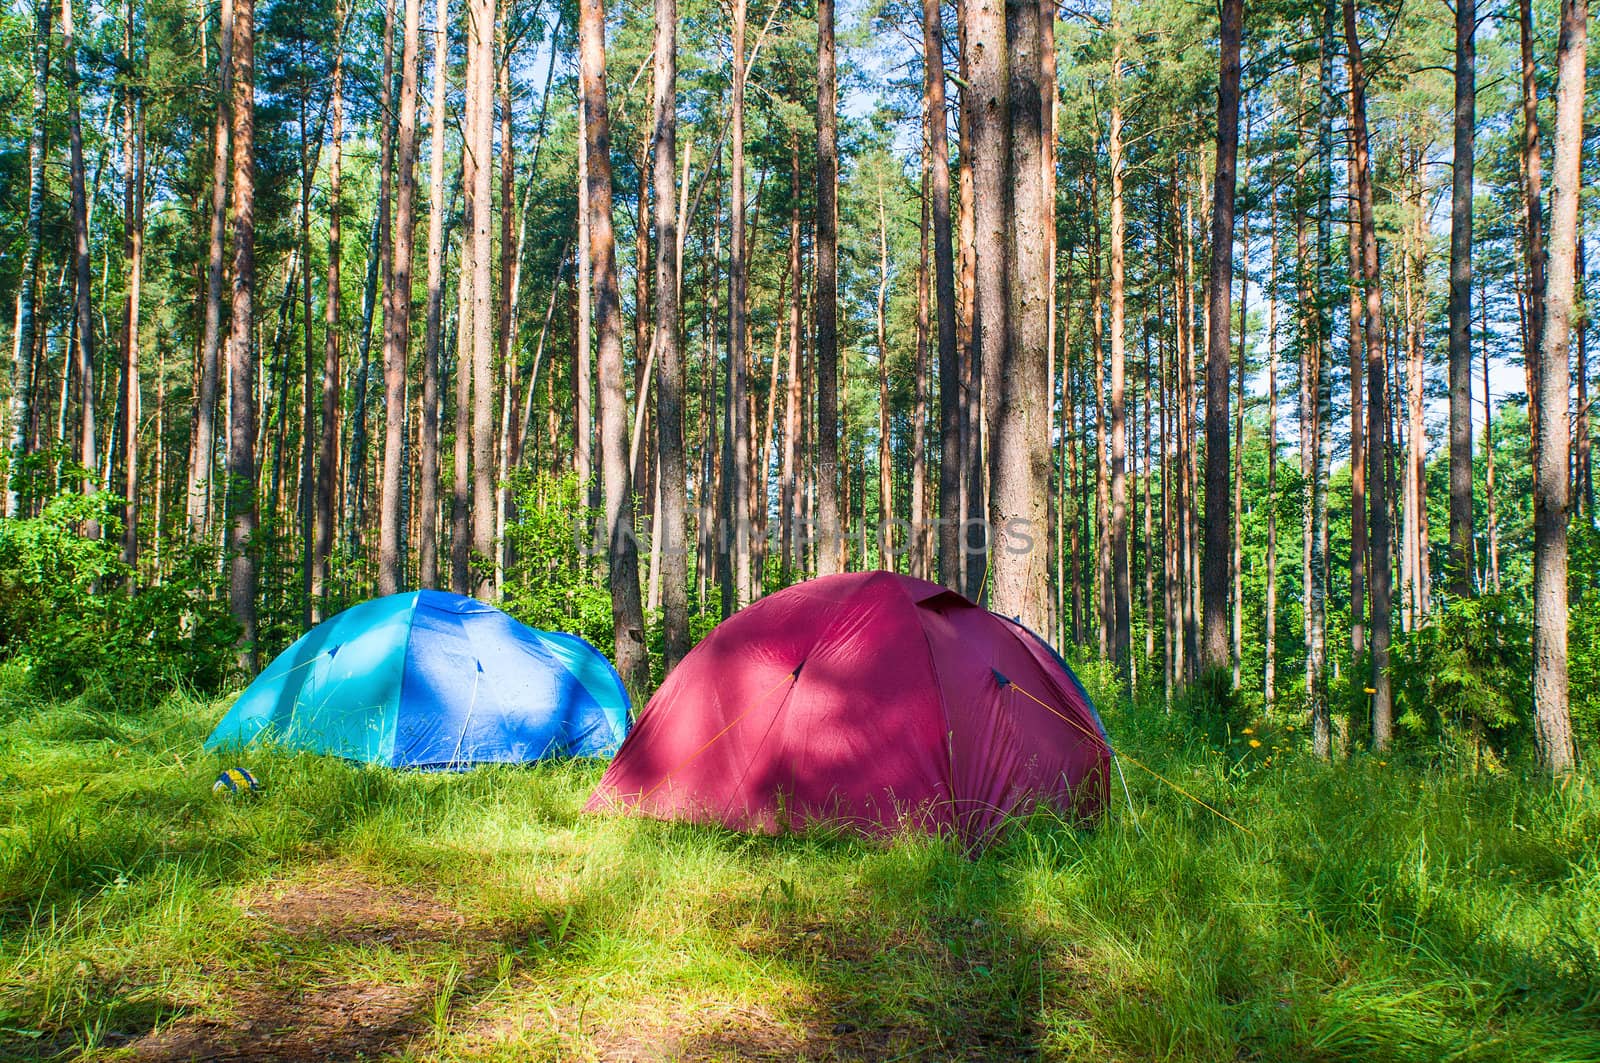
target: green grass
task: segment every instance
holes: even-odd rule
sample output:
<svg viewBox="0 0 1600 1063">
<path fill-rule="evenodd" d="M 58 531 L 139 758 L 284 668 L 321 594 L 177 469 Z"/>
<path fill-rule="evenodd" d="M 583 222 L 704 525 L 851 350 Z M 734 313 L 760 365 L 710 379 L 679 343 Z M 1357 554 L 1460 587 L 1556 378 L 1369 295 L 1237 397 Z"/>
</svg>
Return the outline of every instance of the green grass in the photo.
<svg viewBox="0 0 1600 1063">
<path fill-rule="evenodd" d="M 619 1058 L 1600 1060 L 1600 795 L 1589 777 L 1557 787 L 1511 774 L 1474 776 L 1360 759 L 1329 770 L 1291 749 L 1226 758 L 1181 741 L 1162 718 L 1111 709 L 1106 724 L 1128 751 L 1249 828 L 1245 834 L 1133 768 L 1109 818 L 1090 831 L 1039 814 L 975 861 L 941 841 L 910 836 L 886 845 L 824 834 L 770 838 L 579 813 L 599 766 L 568 764 L 438 775 L 365 770 L 313 757 L 250 756 L 268 791 L 254 798 L 219 799 L 209 788 L 222 763 L 199 747 L 224 705 L 175 695 L 151 710 L 120 715 L 33 697 L 0 675 L 0 1058 L 178 1059 L 223 1044 L 243 1058 L 566 1059 Z"/>
</svg>

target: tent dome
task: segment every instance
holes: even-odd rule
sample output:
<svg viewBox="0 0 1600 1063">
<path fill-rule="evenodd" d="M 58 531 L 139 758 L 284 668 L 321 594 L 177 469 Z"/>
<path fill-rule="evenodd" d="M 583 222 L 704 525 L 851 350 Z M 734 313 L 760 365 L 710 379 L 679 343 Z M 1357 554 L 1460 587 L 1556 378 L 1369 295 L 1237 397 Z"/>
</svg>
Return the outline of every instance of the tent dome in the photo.
<svg viewBox="0 0 1600 1063">
<path fill-rule="evenodd" d="M 835 575 L 796 585 L 762 599 L 723 622 L 681 662 L 645 708 L 587 805 L 590 811 L 614 808 L 769 832 L 819 821 L 841 822 L 872 835 L 913 828 L 957 835 L 969 845 L 987 841 L 1009 817 L 1042 802 L 1085 816 L 1102 808 L 1108 792 L 1110 745 L 1082 685 L 1049 646 L 1025 628 L 933 583 L 885 572 Z"/>
<path fill-rule="evenodd" d="M 451 593 L 422 590 L 366 601 L 322 622 L 277 656 L 236 701 L 205 743 L 207 749 L 242 746 L 265 738 L 287 747 L 397 767 L 453 768 L 491 762 L 523 762 L 550 756 L 610 756 L 626 734 L 629 701 L 617 673 L 597 650 L 577 636 L 531 629 L 495 607 Z"/>
</svg>

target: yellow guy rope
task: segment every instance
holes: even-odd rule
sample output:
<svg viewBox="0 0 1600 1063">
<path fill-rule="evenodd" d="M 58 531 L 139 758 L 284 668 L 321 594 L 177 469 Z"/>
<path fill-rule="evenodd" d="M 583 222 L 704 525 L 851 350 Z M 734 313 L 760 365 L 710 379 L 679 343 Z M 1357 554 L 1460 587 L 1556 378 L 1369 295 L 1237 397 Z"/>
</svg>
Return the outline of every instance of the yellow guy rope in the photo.
<svg viewBox="0 0 1600 1063">
<path fill-rule="evenodd" d="M 637 799 L 641 802 L 647 799 L 663 785 L 671 776 L 691 763 L 759 706 L 773 693 L 787 681 L 796 679 L 799 671 L 799 666 L 783 676 L 743 711 L 686 758 L 663 774 L 660 780 Z"/>
<path fill-rule="evenodd" d="M 1199 798 L 1152 768 L 1128 754 L 1112 750 L 1113 757 L 1124 759 L 1145 771 L 1178 792 L 1250 836 L 1255 837 L 1254 832 Z M 1103 736 L 1091 732 L 1081 724 L 1034 695 L 1008 677 L 1008 684 L 1026 697 L 1045 708 L 1089 737 L 1102 742 L 1110 749 L 1109 743 Z"/>
</svg>

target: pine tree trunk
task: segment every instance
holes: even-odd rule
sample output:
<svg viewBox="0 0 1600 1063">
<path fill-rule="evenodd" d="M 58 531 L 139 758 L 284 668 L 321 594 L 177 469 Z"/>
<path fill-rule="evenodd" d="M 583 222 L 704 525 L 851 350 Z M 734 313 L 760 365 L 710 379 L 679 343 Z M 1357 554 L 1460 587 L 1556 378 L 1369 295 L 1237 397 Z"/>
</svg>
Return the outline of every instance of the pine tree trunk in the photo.
<svg viewBox="0 0 1600 1063">
<path fill-rule="evenodd" d="M 461 178 L 463 193 L 462 232 L 457 271 L 454 438 L 453 443 L 454 476 L 451 523 L 451 591 L 463 595 L 474 593 L 471 566 L 472 540 L 472 446 L 474 285 L 472 279 L 477 248 L 475 234 L 480 224 L 487 228 L 488 221 L 479 217 L 490 210 L 490 203 L 479 198 L 478 171 L 488 163 L 478 152 L 477 138 L 478 114 L 482 102 L 475 88 L 482 50 L 470 43 L 470 30 L 464 75 Z M 469 4 L 464 13 L 470 28 L 477 9 Z M 579 233 L 585 230 L 580 189 Z M 580 501 L 583 497 L 585 476 L 580 473 Z M 581 149 L 578 154 L 580 173 L 584 158 Z"/>
<path fill-rule="evenodd" d="M 892 528 L 894 517 L 892 467 L 890 453 L 890 418 L 886 311 L 889 280 L 889 257 L 884 190 L 880 181 L 878 200 L 879 240 L 880 247 L 879 278 L 876 307 L 878 371 L 878 439 L 877 455 L 879 499 L 878 528 L 879 568 L 893 571 L 897 568 Z"/>
<path fill-rule="evenodd" d="M 1476 0 L 1456 0 L 1453 144 L 1449 290 L 1450 542 L 1450 588 L 1460 597 L 1471 596 L 1473 586 L 1472 397 L 1471 305 L 1473 226 L 1473 176 L 1475 145 L 1475 62 Z"/>
<path fill-rule="evenodd" d="M 316 470 L 315 537 L 309 598 L 313 622 L 322 619 L 334 533 L 335 500 L 337 489 L 337 457 L 340 432 L 340 413 L 341 237 L 342 158 L 344 102 L 343 95 L 345 5 L 342 1 L 335 6 L 337 31 L 330 103 L 332 112 L 328 220 L 329 229 L 324 317 L 325 332 L 322 378 L 320 433 Z"/>
<path fill-rule="evenodd" d="M 45 145 L 50 34 L 48 0 L 37 0 L 33 48 L 32 122 L 28 147 L 28 187 L 24 261 L 18 296 L 11 395 L 11 434 L 6 493 L 5 516 L 12 519 L 21 515 L 21 472 L 17 466 L 27 451 L 27 431 L 31 416 L 29 379 L 36 332 L 36 294 L 42 244 L 41 236 L 45 187 Z"/>
<path fill-rule="evenodd" d="M 811 530 L 817 542 L 816 575 L 823 576 L 843 571 L 843 546 L 839 507 L 838 410 L 838 266 L 837 219 L 838 135 L 834 0 L 818 0 L 817 181 L 815 234 L 816 372 L 816 527 Z"/>
<path fill-rule="evenodd" d="M 620 296 L 614 251 L 609 123 L 605 74 L 605 17 L 602 0 L 582 0 L 580 11 L 581 98 L 585 114 L 591 246 L 594 269 L 600 398 L 602 459 L 609 560 L 609 578 L 615 635 L 615 660 L 625 684 L 637 697 L 645 691 L 650 680 L 639 584 L 637 546 L 633 533 L 633 509 L 627 451 L 627 416 L 623 380 Z"/>
<path fill-rule="evenodd" d="M 653 170 L 656 286 L 654 348 L 657 354 L 656 373 L 660 503 L 655 532 L 661 539 L 662 612 L 664 671 L 668 675 L 691 648 L 687 601 L 686 516 L 686 460 L 684 448 L 684 408 L 685 372 L 679 336 L 680 241 L 674 184 L 676 150 L 677 0 L 655 0 L 655 18 Z"/>
<path fill-rule="evenodd" d="M 239 627 L 239 667 L 253 675 L 258 654 L 256 644 L 257 575 L 253 539 L 258 524 L 255 462 L 256 408 L 254 390 L 257 368 L 253 341 L 255 268 L 254 249 L 254 0 L 234 0 L 230 23 L 223 31 L 232 35 L 234 68 L 231 114 L 232 180 L 234 232 L 229 350 L 229 369 L 232 380 L 229 397 L 228 504 L 229 598 L 231 614 Z"/>
<path fill-rule="evenodd" d="M 1365 75 L 1356 21 L 1355 0 L 1344 0 L 1344 19 L 1351 85 L 1355 178 L 1360 216 L 1362 273 L 1365 287 L 1365 333 L 1368 392 L 1368 475 L 1371 510 L 1371 624 L 1372 745 L 1379 752 L 1387 748 L 1392 729 L 1392 689 L 1388 666 L 1392 599 L 1391 540 L 1385 427 L 1389 420 L 1384 316 L 1380 280 L 1366 116 Z"/>
<path fill-rule="evenodd" d="M 1120 29 L 1113 20 L 1111 31 L 1113 35 L 1108 148 L 1111 185 L 1110 224 L 1110 270 L 1111 274 L 1110 341 L 1111 350 L 1110 415 L 1111 482 L 1110 545 L 1114 600 L 1112 654 L 1124 681 L 1131 684 L 1130 635 L 1131 591 L 1128 556 L 1128 512 L 1125 317 L 1126 311 L 1124 173 L 1121 98 L 1122 67 Z"/>
<path fill-rule="evenodd" d="M 939 398 L 940 464 L 938 491 L 938 570 L 940 583 L 954 590 L 960 587 L 961 439 L 961 371 L 956 320 L 956 303 L 951 221 L 948 133 L 941 0 L 923 0 L 924 112 L 929 160 L 933 246 L 933 287 L 937 321 Z"/>
<path fill-rule="evenodd" d="M 392 255 L 384 297 L 385 438 L 381 492 L 378 590 L 383 596 L 401 591 L 404 580 L 402 486 L 406 430 L 407 380 L 412 292 L 411 275 L 415 228 L 416 110 L 418 54 L 421 12 L 419 0 L 404 0 L 405 6 L 396 145 L 397 182 Z"/>
<path fill-rule="evenodd" d="M 1265 708 L 1269 712 L 1275 707 L 1277 615 L 1277 481 L 1278 447 L 1277 428 L 1278 396 L 1277 359 L 1279 253 L 1277 183 L 1269 169 L 1269 183 L 1273 189 L 1268 221 L 1269 244 L 1268 313 L 1268 425 L 1266 440 L 1268 460 L 1266 499 L 1267 516 L 1266 575 L 1266 610 L 1263 646 L 1264 652 L 1263 690 Z"/>
<path fill-rule="evenodd" d="M 999 345 L 984 350 L 986 384 L 994 382 L 989 436 L 991 588 L 990 603 L 997 612 L 1018 618 L 1025 627 L 1043 631 L 1047 616 L 1047 555 L 1040 542 L 1046 531 L 1046 500 L 1051 462 L 1049 433 L 1049 230 L 1053 222 L 1043 171 L 1046 94 L 1040 6 L 1037 0 L 1006 0 L 1004 23 L 1009 56 L 1009 91 L 999 98 L 1009 109 L 1009 175 L 1003 178 L 1011 193 L 1011 210 L 1003 222 L 1005 271 L 993 284 L 1005 296 L 993 305 L 1005 315 Z M 991 321 L 980 301 L 979 319 L 987 342 Z M 984 230 L 980 200 L 980 245 Z"/>
<path fill-rule="evenodd" d="M 574 395 L 576 404 L 574 469 L 580 486 L 580 497 L 587 505 L 593 497 L 593 449 L 591 360 L 592 356 L 592 297 L 593 293 L 590 208 L 588 198 L 588 159 L 584 146 L 587 141 L 586 112 L 580 101 L 578 112 L 578 192 L 577 307 Z"/>
<path fill-rule="evenodd" d="M 74 33 L 73 0 L 61 0 L 63 51 L 67 90 L 67 116 L 69 135 L 69 175 L 73 236 L 74 322 L 77 338 L 77 372 L 81 405 L 78 457 L 81 465 L 91 470 L 96 466 L 96 389 L 94 377 L 94 347 L 91 250 L 80 115 L 80 89 Z M 223 0 L 224 46 L 231 52 L 232 13 L 230 0 Z M 91 472 L 82 485 L 85 495 L 94 491 L 94 477 Z M 84 531 L 92 539 L 100 534 L 99 526 L 91 521 Z M 225 98 L 231 90 L 231 81 L 225 77 L 222 93 Z M 209 449 L 206 483 L 209 497 Z M 222 68 L 230 70 L 231 62 Z M 225 186 L 221 194 L 226 199 Z"/>
<path fill-rule="evenodd" d="M 1537 397 L 1543 392 L 1538 376 L 1545 323 L 1546 253 L 1541 215 L 1541 161 L 1542 153 L 1537 115 L 1537 74 L 1533 50 L 1532 0 L 1520 0 L 1518 5 L 1522 95 L 1521 166 L 1523 201 L 1523 243 L 1525 259 L 1524 289 L 1527 305 L 1523 350 L 1529 397 L 1528 407 L 1532 447 L 1530 457 L 1536 486 L 1543 467 L 1539 459 L 1541 405 Z"/>
<path fill-rule="evenodd" d="M 1251 239 L 1249 211 L 1245 210 L 1242 220 L 1242 247 L 1243 255 L 1239 302 L 1239 345 L 1235 378 L 1232 496 L 1232 516 L 1230 566 L 1231 628 L 1230 650 L 1233 690 L 1240 689 L 1242 678 L 1242 646 L 1243 606 L 1242 571 L 1243 557 L 1243 456 L 1245 383 L 1248 355 L 1248 316 Z M 1245 150 L 1246 158 L 1244 184 L 1248 190 L 1248 150 L 1249 128 L 1247 122 Z"/>
<path fill-rule="evenodd" d="M 1243 19 L 1243 0 L 1223 0 L 1221 28 L 1221 76 L 1218 99 L 1217 156 L 1213 199 L 1206 385 L 1206 488 L 1203 603 L 1203 662 L 1206 668 L 1226 668 L 1229 660 L 1228 624 L 1229 524 L 1227 498 L 1229 473 L 1228 396 L 1234 208 L 1240 86 L 1240 43 Z"/>
<path fill-rule="evenodd" d="M 124 524 L 121 556 L 135 585 L 138 581 L 140 496 L 141 349 L 140 344 L 144 247 L 144 150 L 142 120 L 142 90 L 126 85 L 123 93 L 124 213 L 124 252 L 128 270 L 123 325 L 122 466 L 123 470 Z M 126 77 L 136 77 L 138 61 L 134 53 L 134 8 L 132 0 L 124 4 L 124 60 Z"/>
<path fill-rule="evenodd" d="M 908 522 L 910 538 L 909 572 L 918 579 L 927 579 L 930 575 L 931 530 L 929 526 L 927 461 L 928 367 L 930 349 L 929 314 L 930 263 L 928 234 L 930 209 L 929 196 L 928 152 L 925 143 L 921 153 L 921 218 L 917 273 L 917 317 L 913 372 L 912 437 L 910 446 L 911 474 Z"/>
<path fill-rule="evenodd" d="M 1555 776 L 1573 769 L 1575 758 L 1568 694 L 1568 605 L 1569 435 L 1569 348 L 1575 289 L 1587 44 L 1588 0 L 1563 0 L 1557 60 L 1558 79 L 1547 285 L 1545 292 L 1539 374 L 1538 474 L 1534 486 L 1534 680 L 1535 730 L 1541 765 Z"/>
<path fill-rule="evenodd" d="M 469 47 L 477 57 L 468 91 L 476 100 L 469 143 L 478 161 L 473 173 L 476 207 L 469 236 L 473 247 L 471 275 L 471 369 L 473 380 L 472 437 L 472 549 L 480 568 L 474 580 L 474 595 L 486 601 L 495 593 L 491 561 L 495 535 L 494 488 L 495 467 L 494 406 L 496 383 L 494 379 L 493 252 L 492 167 L 495 64 L 495 0 L 468 0 L 470 26 Z"/>
<path fill-rule="evenodd" d="M 445 251 L 444 212 L 445 179 L 444 152 L 448 129 L 446 107 L 448 84 L 448 0 L 436 0 L 434 16 L 432 84 L 430 113 L 429 206 L 426 290 L 427 294 L 423 365 L 422 404 L 420 423 L 419 586 L 430 589 L 438 586 L 439 467 L 440 387 L 439 368 L 445 287 L 443 272 Z"/>
<path fill-rule="evenodd" d="M 736 607 L 742 607 L 751 600 L 751 530 L 748 519 L 751 494 L 749 392 L 747 363 L 748 293 L 744 123 L 745 105 L 745 45 L 747 0 L 732 0 L 732 76 L 731 105 L 730 234 L 728 327 L 729 343 L 729 400 L 731 412 L 729 483 L 728 531 L 731 535 L 732 573 Z"/>
</svg>

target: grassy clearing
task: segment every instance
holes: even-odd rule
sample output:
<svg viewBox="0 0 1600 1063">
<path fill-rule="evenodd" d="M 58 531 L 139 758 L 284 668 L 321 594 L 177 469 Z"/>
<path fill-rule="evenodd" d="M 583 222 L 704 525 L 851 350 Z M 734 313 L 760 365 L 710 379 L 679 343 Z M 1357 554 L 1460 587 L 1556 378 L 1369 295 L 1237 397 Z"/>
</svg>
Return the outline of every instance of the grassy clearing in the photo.
<svg viewBox="0 0 1600 1063">
<path fill-rule="evenodd" d="M 1329 771 L 1290 753 L 1252 770 L 1180 742 L 1149 717 L 1108 712 L 1108 726 L 1131 752 L 1250 828 L 1241 832 L 1129 767 L 1132 802 L 1087 833 L 1039 815 L 977 861 L 924 837 L 883 845 L 824 835 L 758 839 L 700 828 L 580 815 L 599 767 L 579 763 L 434 776 L 359 769 L 313 757 L 250 759 L 269 791 L 254 799 L 218 799 L 209 788 L 222 763 L 198 748 L 223 706 L 177 696 L 134 718 L 31 697 L 0 682 L 0 1058 L 266 1059 L 995 1059 L 1600 1060 L 1600 796 L 1587 778 L 1558 789 L 1509 775 L 1476 777 L 1360 761 Z"/>
</svg>

